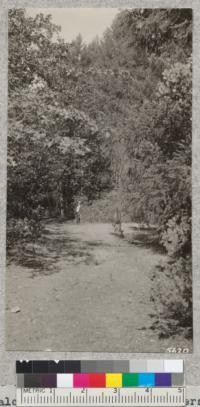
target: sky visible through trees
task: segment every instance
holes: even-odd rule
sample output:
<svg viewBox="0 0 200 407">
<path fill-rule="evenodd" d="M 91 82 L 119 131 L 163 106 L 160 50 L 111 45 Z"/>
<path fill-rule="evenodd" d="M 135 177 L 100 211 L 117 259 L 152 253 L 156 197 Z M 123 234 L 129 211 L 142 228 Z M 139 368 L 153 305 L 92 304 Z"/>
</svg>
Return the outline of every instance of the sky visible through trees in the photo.
<svg viewBox="0 0 200 407">
<path fill-rule="evenodd" d="M 28 16 L 35 17 L 38 13 L 49 14 L 52 16 L 52 22 L 57 25 L 61 27 L 61 36 L 66 42 L 70 42 L 76 38 L 80 33 L 85 43 L 89 43 L 97 37 L 102 38 L 105 30 L 111 26 L 113 20 L 118 13 L 118 9 L 114 8 L 67 8 L 69 9 L 63 8 L 50 9 L 26 8 L 27 14 Z"/>
</svg>

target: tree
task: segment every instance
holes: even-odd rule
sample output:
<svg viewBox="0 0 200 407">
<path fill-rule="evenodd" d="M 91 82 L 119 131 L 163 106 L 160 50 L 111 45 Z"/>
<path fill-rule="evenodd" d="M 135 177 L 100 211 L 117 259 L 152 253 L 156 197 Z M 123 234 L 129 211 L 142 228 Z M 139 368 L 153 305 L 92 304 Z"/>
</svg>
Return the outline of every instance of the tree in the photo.
<svg viewBox="0 0 200 407">
<path fill-rule="evenodd" d="M 34 78 L 34 74 L 36 73 L 40 74 L 45 73 L 47 65 L 51 70 L 53 60 L 52 59 L 52 49 L 56 48 L 52 40 L 53 40 L 53 36 L 58 35 L 60 28 L 51 22 L 51 15 L 44 16 L 43 14 L 38 14 L 35 18 L 27 17 L 24 9 L 9 9 L 9 16 L 8 32 L 9 42 L 9 56 L 8 61 L 9 71 L 8 69 L 9 77 L 9 92 L 11 92 L 17 88 L 23 88 L 30 84 Z"/>
<path fill-rule="evenodd" d="M 36 226 L 43 217 L 48 215 L 55 216 L 65 215 L 67 219 L 73 217 L 74 207 L 74 202 L 77 196 L 84 196 L 90 200 L 95 198 L 105 186 L 105 182 L 101 179 L 106 165 L 101 146 L 102 135 L 97 125 L 88 115 L 70 103 L 73 98 L 78 75 L 81 69 L 79 69 L 82 46 L 80 37 L 72 44 L 65 44 L 60 38 L 54 39 L 59 30 L 58 27 L 52 24 L 50 16 L 45 17 L 41 14 L 33 18 L 27 17 L 24 10 L 9 10 L 9 45 L 10 49 L 9 70 L 9 123 L 8 146 L 8 224 L 13 225 L 13 218 L 19 225 L 19 235 L 23 235 L 23 224 L 27 228 L 27 222 L 32 224 L 34 218 Z M 30 234 L 35 231 L 28 226 Z M 18 52 L 19 42 L 22 46 Z"/>
</svg>

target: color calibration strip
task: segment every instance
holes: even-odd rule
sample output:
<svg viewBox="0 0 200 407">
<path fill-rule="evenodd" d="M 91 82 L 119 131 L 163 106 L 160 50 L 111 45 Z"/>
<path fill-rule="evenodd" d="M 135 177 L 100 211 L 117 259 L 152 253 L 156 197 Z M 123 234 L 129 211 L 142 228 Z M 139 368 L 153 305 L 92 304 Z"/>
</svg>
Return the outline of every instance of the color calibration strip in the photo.
<svg viewBox="0 0 200 407">
<path fill-rule="evenodd" d="M 50 361 L 46 360 L 20 361 L 16 361 L 17 383 L 17 387 L 22 388 L 106 388 L 151 387 L 175 387 L 184 385 L 183 360 L 144 360 L 137 359 L 133 360 L 97 360 L 86 360 L 80 361 L 72 360 Z"/>
<path fill-rule="evenodd" d="M 115 361 L 84 361 L 47 361 L 42 360 L 38 361 L 16 361 L 17 381 L 17 407 L 60 407 L 64 407 L 68 406 L 81 407 L 84 405 L 87 407 L 181 407 L 185 405 L 184 373 L 182 360 L 137 360 Z"/>
<path fill-rule="evenodd" d="M 154 360 L 135 359 L 133 360 L 81 360 L 83 361 L 75 360 L 61 360 L 57 361 L 49 360 L 16 361 L 16 373 L 86 373 L 153 373 L 184 373 L 183 360 L 175 359 L 164 360 L 160 359 Z"/>
<path fill-rule="evenodd" d="M 17 374 L 17 387 L 20 388 L 113 388 L 148 387 L 180 387 L 184 385 L 184 377 L 183 373 L 79 373 L 71 374 L 41 373 L 26 373 L 24 374 Z"/>
</svg>

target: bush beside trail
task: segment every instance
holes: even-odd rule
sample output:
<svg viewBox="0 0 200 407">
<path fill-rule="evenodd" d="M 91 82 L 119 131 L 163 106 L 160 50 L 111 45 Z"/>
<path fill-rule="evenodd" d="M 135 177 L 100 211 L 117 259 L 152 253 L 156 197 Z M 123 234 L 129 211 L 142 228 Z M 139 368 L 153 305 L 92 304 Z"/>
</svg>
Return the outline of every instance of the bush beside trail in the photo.
<svg viewBox="0 0 200 407">
<path fill-rule="evenodd" d="M 152 274 L 153 287 L 152 291 L 151 300 L 154 303 L 155 313 L 153 317 L 154 321 L 152 325 L 152 329 L 157 330 L 160 337 L 171 337 L 182 334 L 187 338 L 192 338 L 192 271 L 191 257 L 185 258 L 187 259 L 182 258 L 170 260 L 165 264 L 158 265 Z"/>
</svg>

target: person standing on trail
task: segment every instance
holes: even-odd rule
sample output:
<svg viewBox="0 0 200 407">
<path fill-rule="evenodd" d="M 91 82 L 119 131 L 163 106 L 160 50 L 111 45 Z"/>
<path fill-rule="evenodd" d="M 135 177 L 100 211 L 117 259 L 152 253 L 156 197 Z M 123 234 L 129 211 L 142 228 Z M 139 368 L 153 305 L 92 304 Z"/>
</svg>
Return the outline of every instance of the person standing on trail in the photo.
<svg viewBox="0 0 200 407">
<path fill-rule="evenodd" d="M 114 233 L 120 235 L 118 236 L 123 236 L 123 232 L 121 224 L 121 214 L 118 208 L 118 206 L 115 211 L 114 217 L 114 221 L 113 225 L 114 229 Z"/>
<path fill-rule="evenodd" d="M 79 224 L 80 222 L 80 215 L 81 201 L 78 201 L 78 203 L 75 210 L 75 215 L 76 223 Z"/>
</svg>

